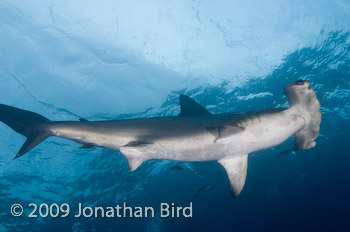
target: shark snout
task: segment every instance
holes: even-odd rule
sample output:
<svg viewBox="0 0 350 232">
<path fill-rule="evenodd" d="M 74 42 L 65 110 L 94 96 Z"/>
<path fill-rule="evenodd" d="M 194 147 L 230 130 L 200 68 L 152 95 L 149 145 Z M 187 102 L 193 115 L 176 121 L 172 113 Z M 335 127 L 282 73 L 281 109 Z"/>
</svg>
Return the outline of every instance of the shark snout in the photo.
<svg viewBox="0 0 350 232">
<path fill-rule="evenodd" d="M 287 97 L 292 96 L 293 99 L 293 96 L 298 96 L 300 97 L 304 95 L 310 93 L 308 92 L 313 90 L 310 88 L 310 84 L 308 81 L 302 80 L 298 80 L 287 86 L 285 90 L 285 95 L 286 93 Z"/>
<path fill-rule="evenodd" d="M 305 81 L 303 80 L 297 80 L 297 81 L 293 83 L 296 85 L 304 85 Z"/>
<path fill-rule="evenodd" d="M 298 88 L 303 87 L 309 89 L 310 89 L 310 83 L 308 81 L 302 80 L 298 80 L 296 81 L 289 86 L 293 86 L 294 88 L 298 87 L 296 88 L 300 87 Z"/>
</svg>

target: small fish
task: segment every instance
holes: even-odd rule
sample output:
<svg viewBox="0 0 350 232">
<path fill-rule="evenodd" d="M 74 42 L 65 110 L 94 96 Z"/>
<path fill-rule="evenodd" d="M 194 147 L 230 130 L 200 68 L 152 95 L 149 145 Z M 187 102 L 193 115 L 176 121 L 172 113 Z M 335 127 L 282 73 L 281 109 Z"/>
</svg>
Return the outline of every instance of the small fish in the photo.
<svg viewBox="0 0 350 232">
<path fill-rule="evenodd" d="M 296 154 L 294 149 L 289 149 L 285 150 L 281 152 L 277 155 L 276 154 L 276 158 L 279 158 L 283 156 L 291 154 L 295 155 Z"/>
<path fill-rule="evenodd" d="M 176 166 L 173 166 L 172 165 L 171 170 L 179 170 L 179 171 L 183 170 L 183 167 L 182 167 L 178 165 L 174 165 Z"/>
<path fill-rule="evenodd" d="M 202 186 L 195 195 L 194 197 L 198 197 L 200 194 L 202 192 L 208 189 L 210 186 L 211 185 L 207 184 L 203 186 Z"/>
</svg>

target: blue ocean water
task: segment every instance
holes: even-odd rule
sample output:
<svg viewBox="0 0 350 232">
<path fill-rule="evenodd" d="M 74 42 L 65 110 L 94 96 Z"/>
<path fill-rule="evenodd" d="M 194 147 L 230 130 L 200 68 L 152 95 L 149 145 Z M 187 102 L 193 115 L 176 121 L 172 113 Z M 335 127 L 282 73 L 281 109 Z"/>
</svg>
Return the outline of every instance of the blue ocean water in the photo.
<svg viewBox="0 0 350 232">
<path fill-rule="evenodd" d="M 125 159 L 120 153 L 99 148 L 81 149 L 79 144 L 59 138 L 49 138 L 22 158 L 11 160 L 26 139 L 3 124 L 0 125 L 0 231 L 246 231 L 348 231 L 350 226 L 349 200 L 350 188 L 349 159 L 350 105 L 350 4 L 346 0 L 328 1 L 218 1 L 215 5 L 210 1 L 163 2 L 159 1 L 107 1 L 98 4 L 84 1 L 42 1 L 26 3 L 0 0 L 0 103 L 37 112 L 52 120 L 77 120 L 81 118 L 92 120 L 120 119 L 175 115 L 179 113 L 179 94 L 189 95 L 213 113 L 240 112 L 289 106 L 282 90 L 289 84 L 299 79 L 309 80 L 321 104 L 322 119 L 321 128 L 316 147 L 310 150 L 278 155 L 294 146 L 293 138 L 277 147 L 250 155 L 246 184 L 241 194 L 235 199 L 231 198 L 227 176 L 223 168 L 216 162 L 193 163 L 158 160 L 148 161 L 135 171 L 130 173 Z M 74 218 L 79 203 L 88 206 L 115 206 L 124 202 L 131 206 L 150 206 L 157 210 L 154 218 Z M 31 210 L 30 204 L 69 204 L 73 212 L 66 218 L 41 217 L 29 218 Z M 161 218 L 158 211 L 161 202 L 183 206 L 193 205 L 193 218 Z M 24 215 L 15 218 L 10 212 L 12 204 L 21 204 L 24 208 Z M 208 185 L 196 198 L 199 189 Z"/>
</svg>

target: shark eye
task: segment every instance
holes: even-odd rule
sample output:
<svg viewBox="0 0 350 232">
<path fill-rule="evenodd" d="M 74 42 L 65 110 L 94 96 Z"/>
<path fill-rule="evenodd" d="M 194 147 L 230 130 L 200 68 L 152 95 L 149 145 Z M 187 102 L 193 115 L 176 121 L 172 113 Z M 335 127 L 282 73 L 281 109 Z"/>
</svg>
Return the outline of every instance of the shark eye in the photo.
<svg viewBox="0 0 350 232">
<path fill-rule="evenodd" d="M 303 85 L 304 84 L 304 80 L 298 80 L 293 84 L 298 85 Z"/>
</svg>

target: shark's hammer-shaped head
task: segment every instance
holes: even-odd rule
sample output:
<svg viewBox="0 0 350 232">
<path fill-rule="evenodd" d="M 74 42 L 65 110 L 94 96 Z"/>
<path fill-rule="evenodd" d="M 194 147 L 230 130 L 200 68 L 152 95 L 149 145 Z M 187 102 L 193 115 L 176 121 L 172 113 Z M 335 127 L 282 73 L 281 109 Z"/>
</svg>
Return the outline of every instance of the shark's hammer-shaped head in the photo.
<svg viewBox="0 0 350 232">
<path fill-rule="evenodd" d="M 299 80 L 289 85 L 285 88 L 284 92 L 287 97 L 288 97 L 291 108 L 293 105 L 300 104 L 309 107 L 314 104 L 316 98 L 316 94 L 315 93 L 310 87 L 310 83 L 307 81 L 301 80 Z M 309 104 L 312 103 L 311 105 Z"/>
<path fill-rule="evenodd" d="M 295 113 L 300 115 L 304 117 L 305 121 L 305 126 L 301 130 L 294 134 L 295 138 L 295 150 L 306 150 L 311 148 L 317 145 L 315 141 L 319 133 L 321 120 L 322 116 L 320 112 L 320 104 L 313 89 L 309 87 L 310 85 L 309 81 L 299 80 L 291 84 L 286 87 L 284 92 L 288 98 L 291 109 L 295 109 Z"/>
</svg>

